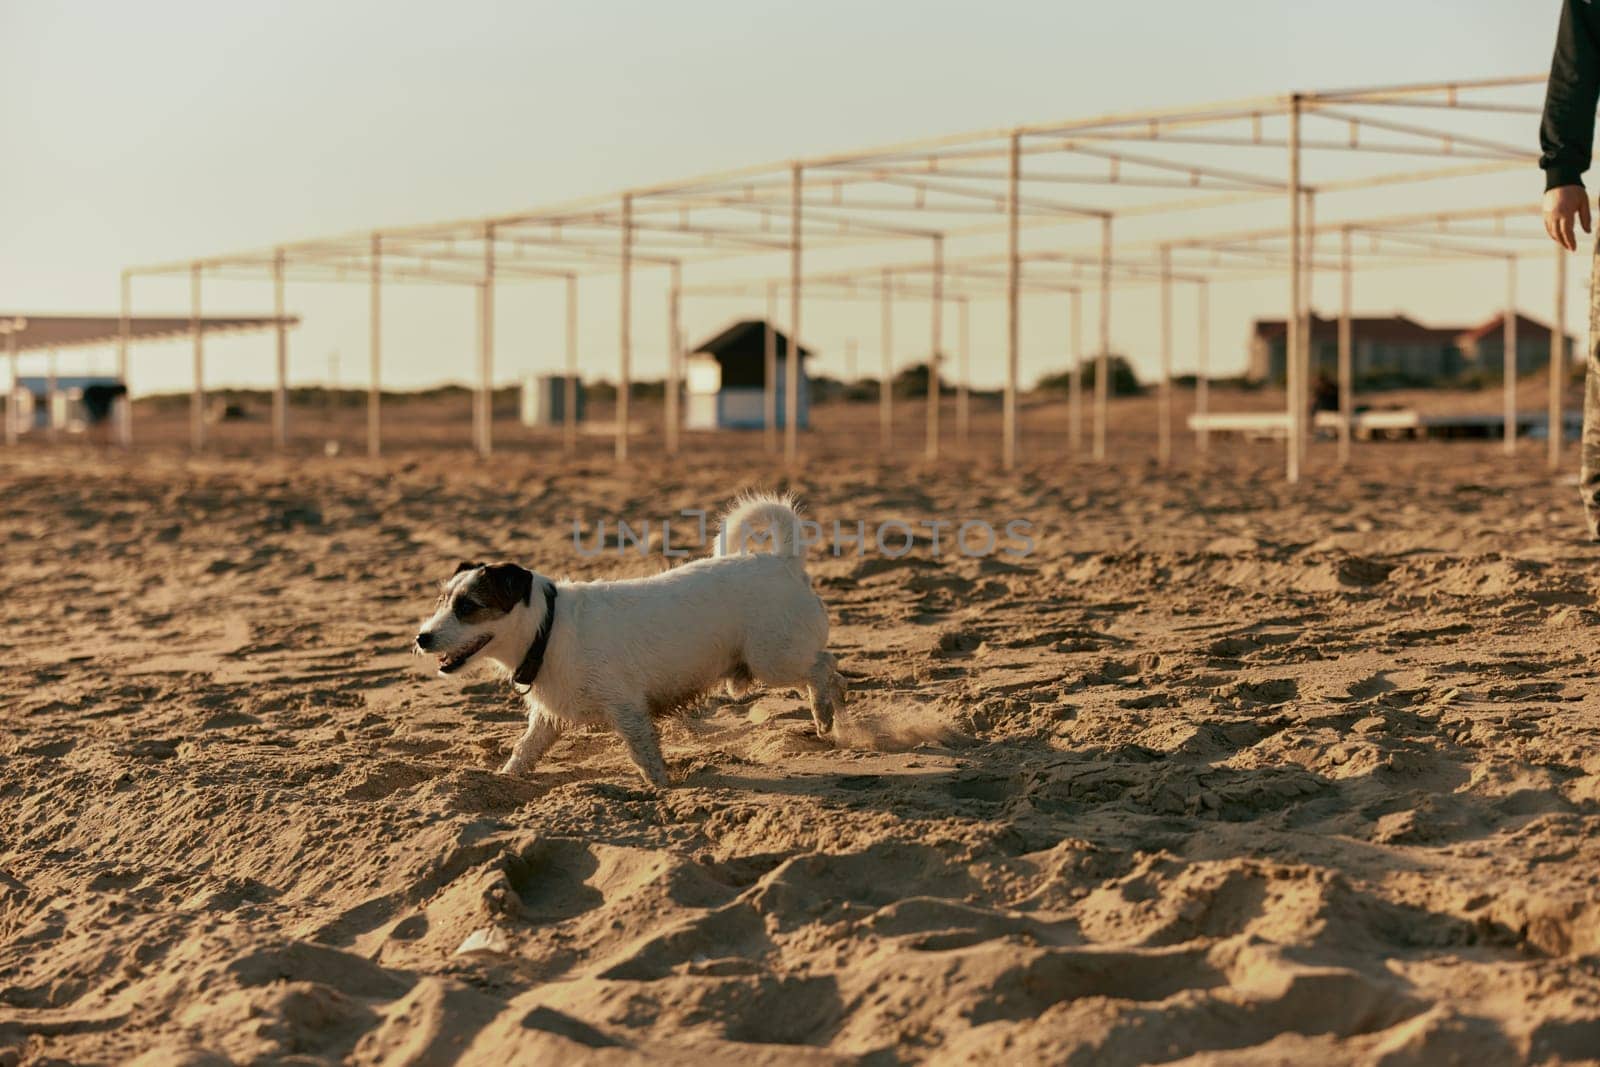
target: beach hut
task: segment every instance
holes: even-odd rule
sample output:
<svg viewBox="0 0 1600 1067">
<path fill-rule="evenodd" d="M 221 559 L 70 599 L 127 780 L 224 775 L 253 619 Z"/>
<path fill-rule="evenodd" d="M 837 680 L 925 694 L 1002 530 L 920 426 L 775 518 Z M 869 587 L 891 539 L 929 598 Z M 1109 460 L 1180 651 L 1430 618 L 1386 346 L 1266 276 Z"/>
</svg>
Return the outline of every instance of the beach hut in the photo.
<svg viewBox="0 0 1600 1067">
<path fill-rule="evenodd" d="M 766 349 L 767 322 L 760 320 L 741 320 L 696 347 L 687 359 L 687 396 L 685 424 L 690 429 L 759 429 L 765 425 Z M 790 344 L 786 335 L 774 328 L 776 409 L 776 425 L 783 427 L 787 402 L 785 387 Z M 804 360 L 814 354 L 802 345 L 799 350 L 798 426 L 808 427 L 810 390 Z"/>
<path fill-rule="evenodd" d="M 523 377 L 521 392 L 521 422 L 530 427 L 550 427 L 564 425 L 565 417 L 568 376 L 560 374 L 528 374 Z M 582 422 L 585 414 L 585 398 L 583 384 L 579 377 L 571 376 L 575 399 L 573 422 Z"/>
<path fill-rule="evenodd" d="M 11 407 L 15 410 L 16 428 L 19 433 L 51 429 L 78 432 L 109 422 L 120 404 L 126 403 L 127 390 L 125 384 L 114 376 L 84 376 L 18 377 L 11 396 Z"/>
</svg>

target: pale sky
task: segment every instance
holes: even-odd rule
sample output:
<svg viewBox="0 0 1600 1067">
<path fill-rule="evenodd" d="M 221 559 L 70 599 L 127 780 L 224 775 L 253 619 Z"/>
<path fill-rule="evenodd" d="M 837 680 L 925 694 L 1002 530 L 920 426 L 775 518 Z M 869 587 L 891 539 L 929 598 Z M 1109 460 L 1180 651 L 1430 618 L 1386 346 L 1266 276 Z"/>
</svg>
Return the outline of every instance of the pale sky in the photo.
<svg viewBox="0 0 1600 1067">
<path fill-rule="evenodd" d="M 1271 0 L 1003 3 L 681 0 L 677 3 L 237 3 L 159 0 L 136 3 L 0 0 L 0 310 L 114 313 L 121 268 L 381 226 L 504 212 L 719 169 L 950 132 L 1285 91 L 1539 72 L 1547 67 L 1559 4 L 1552 0 L 1492 4 L 1437 0 L 1350 0 L 1318 4 Z M 407 387 L 469 376 L 474 343 L 471 293 L 396 287 L 385 311 L 385 384 Z M 299 382 L 325 382 L 336 353 L 342 385 L 366 384 L 366 296 L 363 287 L 294 285 L 289 304 L 307 319 L 292 341 L 292 373 Z M 1410 311 L 1426 321 L 1485 319 L 1502 302 L 1502 268 L 1469 264 L 1398 274 L 1359 293 L 1358 312 Z M 504 286 L 497 323 L 499 379 L 561 363 L 559 286 Z M 1240 369 L 1250 318 L 1282 312 L 1281 286 L 1240 286 L 1214 292 L 1212 347 L 1219 374 Z M 877 307 L 807 305 L 807 342 L 823 351 L 819 371 L 841 373 L 846 339 L 856 338 L 865 370 L 876 360 Z M 581 357 L 591 377 L 616 373 L 615 285 L 597 281 L 585 289 Z M 1024 311 L 1024 377 L 1062 366 L 1063 315 L 1030 299 Z M 213 344 L 213 382 L 266 384 L 272 343 L 266 337 Z M 664 306 L 656 288 L 642 282 L 635 343 L 638 377 L 660 376 Z M 135 390 L 183 388 L 188 381 L 186 348 L 165 344 L 136 350 Z M 1114 342 L 1148 369 L 1157 347 L 1150 298 L 1129 296 Z M 989 385 L 1001 379 L 999 301 L 973 308 L 975 377 Z M 691 340 L 762 308 L 701 298 L 684 310 Z M 271 286 L 207 285 L 207 311 L 270 311 Z M 138 281 L 135 312 L 186 312 L 185 281 Z M 1541 259 L 1526 266 L 1522 305 L 1547 318 L 1552 274 Z M 901 362 L 916 360 L 926 312 L 906 307 Z M 1501 188 L 1536 200 L 1542 177 L 1534 170 Z M 1535 148 L 1536 121 L 1519 118 L 1517 131 Z M 1332 279 L 1324 279 L 1318 307 L 1332 308 Z"/>
</svg>

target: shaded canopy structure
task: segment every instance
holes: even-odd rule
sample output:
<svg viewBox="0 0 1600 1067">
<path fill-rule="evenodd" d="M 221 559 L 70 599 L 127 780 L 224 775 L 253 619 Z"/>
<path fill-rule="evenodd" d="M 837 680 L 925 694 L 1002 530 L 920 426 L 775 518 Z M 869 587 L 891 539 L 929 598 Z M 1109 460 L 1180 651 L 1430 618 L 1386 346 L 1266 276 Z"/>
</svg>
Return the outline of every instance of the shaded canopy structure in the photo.
<svg viewBox="0 0 1600 1067">
<path fill-rule="evenodd" d="M 1308 438 L 1307 307 L 1313 273 L 1402 267 L 1465 257 L 1491 257 L 1512 265 L 1535 248 L 1508 222 L 1535 217 L 1535 205 L 1404 215 L 1362 213 L 1361 197 L 1427 187 L 1471 200 L 1482 180 L 1532 168 L 1540 75 L 1280 95 L 976 131 L 743 168 L 525 211 L 351 233 L 126 270 L 123 291 L 133 276 L 187 274 L 197 310 L 203 278 L 271 280 L 280 317 L 286 282 L 354 282 L 369 285 L 371 325 L 368 449 L 380 450 L 381 289 L 388 280 L 471 286 L 478 292 L 478 355 L 472 443 L 484 455 L 491 450 L 489 394 L 494 378 L 493 307 L 500 281 L 558 281 L 567 287 L 567 373 L 576 374 L 577 282 L 596 273 L 619 276 L 616 455 L 627 458 L 635 274 L 647 268 L 666 272 L 669 306 L 666 447 L 678 448 L 682 296 L 766 297 L 769 322 L 786 294 L 789 336 L 804 339 L 804 299 L 879 299 L 883 304 L 885 370 L 892 364 L 892 304 L 897 299 L 927 300 L 930 307 L 930 353 L 941 353 L 946 305 L 954 304 L 963 316 L 957 440 L 966 445 L 966 308 L 972 299 L 1002 298 L 1006 309 L 1003 464 L 1018 462 L 1019 298 L 1024 291 L 1061 294 L 1072 302 L 1075 367 L 1082 362 L 1081 296 L 1092 292 L 1099 305 L 1093 459 L 1106 458 L 1106 372 L 1115 289 L 1159 286 L 1162 296 L 1161 459 L 1172 454 L 1172 289 L 1195 284 L 1203 324 L 1210 283 L 1282 278 L 1290 337 L 1285 474 L 1299 479 Z M 1069 401 L 1072 449 L 1082 448 L 1082 397 L 1075 387 Z M 928 404 L 927 454 L 941 448 L 940 404 Z M 782 450 L 791 463 L 798 457 L 797 421 L 790 410 Z M 930 357 L 929 397 L 939 396 L 939 360 Z M 1249 228 L 1218 229 L 1217 218 L 1257 220 Z M 884 389 L 885 446 L 894 412 Z M 753 277 L 750 263 L 766 260 L 777 269 Z M 798 391 L 790 379 L 786 404 L 795 405 Z M 704 275 L 686 288 L 685 269 Z M 281 333 L 278 402 L 283 398 Z M 1352 205 L 1331 216 L 1329 204 Z"/>
<path fill-rule="evenodd" d="M 13 387 L 19 382 L 18 360 L 21 353 L 118 345 L 118 379 L 125 385 L 128 375 L 128 347 L 130 342 L 171 340 L 187 336 L 197 338 L 206 334 L 240 334 L 272 328 L 280 334 L 299 323 L 298 316 L 215 316 L 175 317 L 111 315 L 0 313 L 0 331 L 8 356 Z M 123 444 L 132 443 L 131 407 L 123 406 L 120 411 L 116 434 Z M 15 443 L 20 429 L 14 405 L 8 403 L 4 432 L 7 443 Z M 51 371 L 49 390 L 54 391 L 55 374 Z M 199 403 L 198 389 L 194 403 Z"/>
<path fill-rule="evenodd" d="M 131 316 L 126 322 L 116 315 L 71 315 L 0 312 L 0 334 L 4 334 L 7 346 L 20 352 L 114 345 L 124 338 L 135 341 L 160 341 L 190 336 L 196 323 L 188 317 Z M 291 327 L 299 324 L 299 317 L 223 317 L 210 316 L 199 319 L 199 329 L 206 334 L 235 334 L 264 330 L 282 324 Z"/>
</svg>

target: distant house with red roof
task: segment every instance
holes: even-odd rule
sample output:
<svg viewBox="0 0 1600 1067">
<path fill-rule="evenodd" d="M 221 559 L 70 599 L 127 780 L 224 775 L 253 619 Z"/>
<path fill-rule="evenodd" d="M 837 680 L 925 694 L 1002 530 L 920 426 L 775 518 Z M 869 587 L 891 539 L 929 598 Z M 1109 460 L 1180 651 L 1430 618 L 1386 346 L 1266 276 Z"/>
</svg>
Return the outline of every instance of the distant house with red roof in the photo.
<svg viewBox="0 0 1600 1067">
<path fill-rule="evenodd" d="M 1505 350 L 1504 339 L 1505 313 L 1500 313 L 1480 326 L 1460 333 L 1455 342 L 1468 369 L 1490 376 L 1499 376 L 1503 371 Z M 1516 316 L 1517 335 L 1516 352 L 1517 372 L 1519 376 L 1544 368 L 1548 364 L 1552 331 L 1549 326 L 1519 312 Z M 1570 363 L 1574 353 L 1574 339 L 1569 334 L 1565 339 L 1566 356 Z"/>
<path fill-rule="evenodd" d="M 1477 327 L 1429 327 L 1403 315 L 1352 318 L 1352 368 L 1356 381 L 1419 384 L 1441 384 L 1472 375 L 1498 376 L 1503 368 L 1503 312 Z M 1286 334 L 1284 320 L 1256 320 L 1251 335 L 1247 376 L 1250 380 L 1280 384 L 1285 380 Z M 1548 363 L 1551 328 L 1519 312 L 1517 346 L 1518 375 L 1543 368 Z M 1312 376 L 1337 377 L 1338 319 L 1312 316 Z M 1574 339 L 1566 336 L 1567 358 L 1572 358 Z"/>
</svg>

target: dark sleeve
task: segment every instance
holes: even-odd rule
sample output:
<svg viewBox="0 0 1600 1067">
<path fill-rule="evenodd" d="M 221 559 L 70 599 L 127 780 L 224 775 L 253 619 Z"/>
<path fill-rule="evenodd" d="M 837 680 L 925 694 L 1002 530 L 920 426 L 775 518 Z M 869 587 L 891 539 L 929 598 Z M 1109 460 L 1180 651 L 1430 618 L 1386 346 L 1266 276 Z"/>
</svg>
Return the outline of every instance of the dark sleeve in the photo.
<svg viewBox="0 0 1600 1067">
<path fill-rule="evenodd" d="M 1546 188 L 1582 184 L 1582 175 L 1590 167 L 1597 103 L 1600 99 L 1600 50 L 1588 0 L 1563 0 L 1558 35 L 1548 83 L 1541 127 L 1541 166 L 1546 173 Z"/>
</svg>

